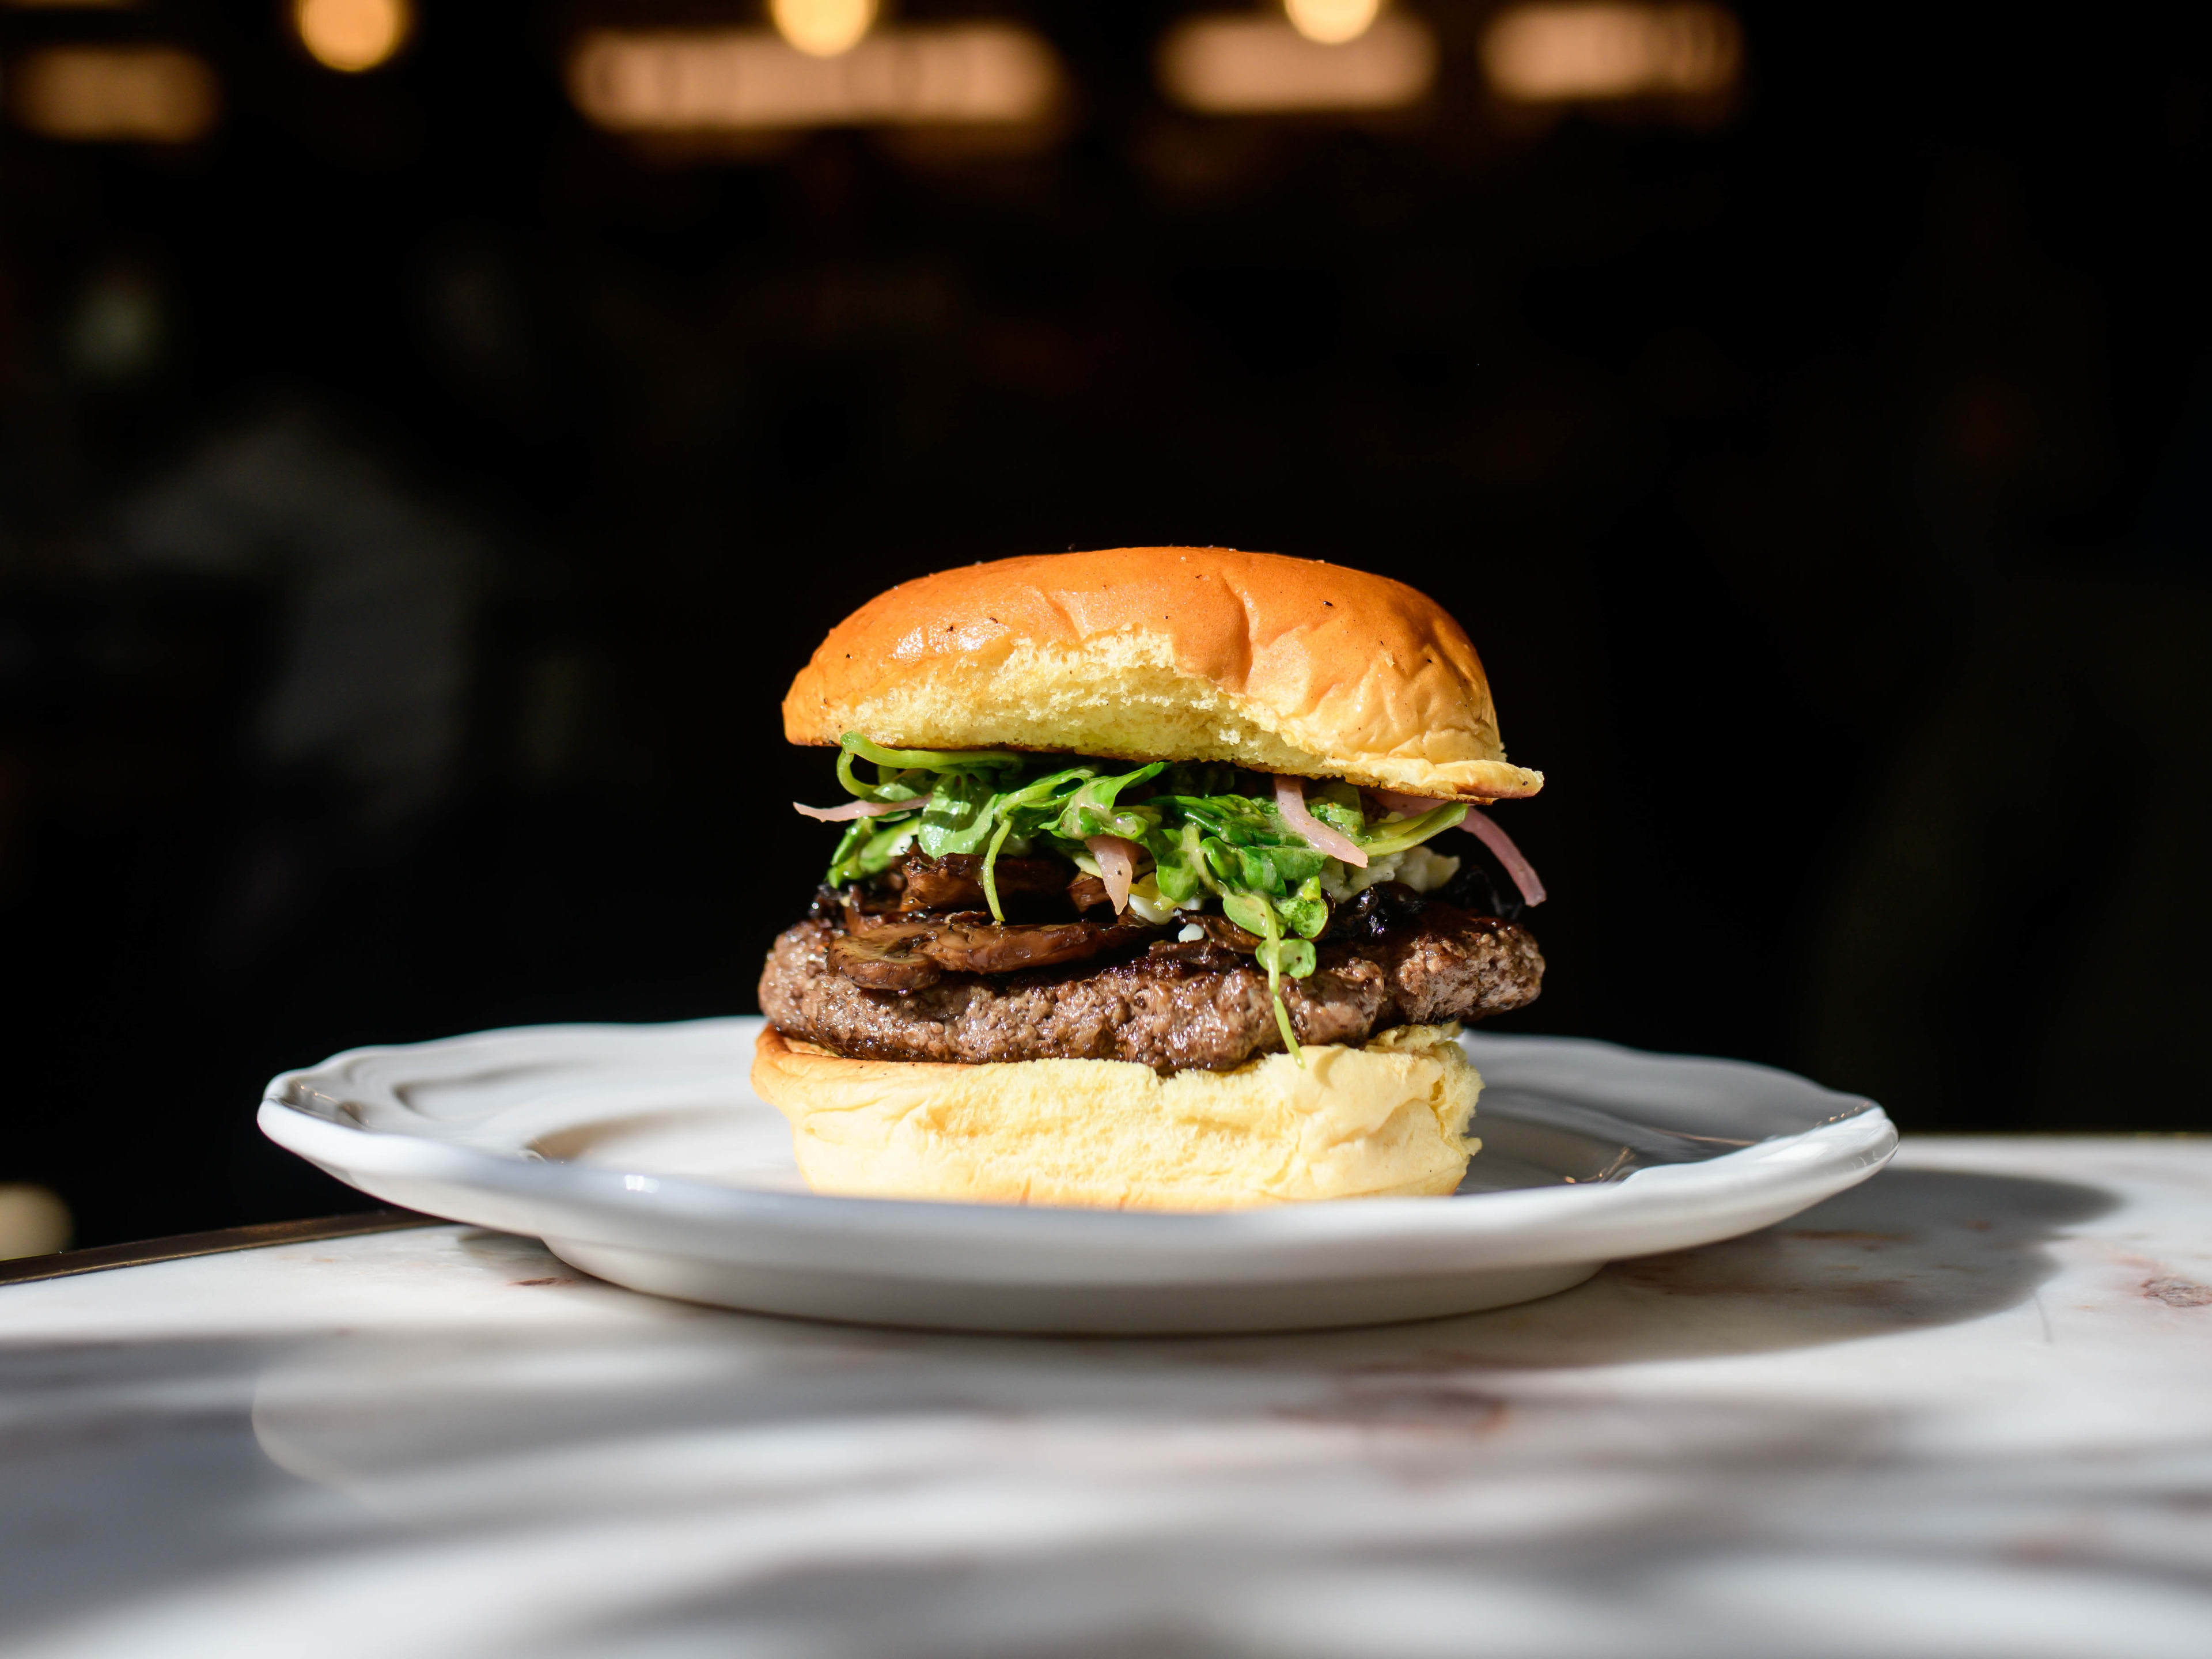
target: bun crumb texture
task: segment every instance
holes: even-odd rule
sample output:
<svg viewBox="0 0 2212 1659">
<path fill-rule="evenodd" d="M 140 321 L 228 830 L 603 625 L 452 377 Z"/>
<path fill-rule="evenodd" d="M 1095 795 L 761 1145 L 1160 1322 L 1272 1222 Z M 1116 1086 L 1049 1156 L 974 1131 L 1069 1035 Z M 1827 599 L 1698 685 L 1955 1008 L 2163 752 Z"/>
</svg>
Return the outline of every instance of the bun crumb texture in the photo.
<svg viewBox="0 0 2212 1659">
<path fill-rule="evenodd" d="M 890 746 L 939 749 L 1006 747 L 1121 758 L 1226 762 L 1263 772 L 1346 780 L 1366 787 L 1483 801 L 1535 794 L 1543 775 L 1507 763 L 1484 668 L 1464 629 L 1425 595 L 1387 578 L 1313 561 L 1225 550 L 1168 547 L 1112 550 L 1003 560 L 925 576 L 881 593 L 835 628 L 792 685 L 783 705 L 787 738 L 796 744 L 834 745 L 850 729 Z"/>
<path fill-rule="evenodd" d="M 1164 1077 L 1143 1066 L 1113 1060 L 1048 1060 L 975 1065 L 855 1060 L 765 1030 L 755 1048 L 752 1087 L 791 1121 L 799 1168 L 815 1191 L 840 1194 L 1204 1212 L 1323 1199 L 1448 1194 L 1456 1188 L 1478 1144 L 1466 1137 L 1482 1082 L 1456 1042 L 1456 1025 L 1395 1027 L 1359 1046 L 1308 1045 L 1303 1066 L 1279 1053 L 1227 1072 L 1185 1071 Z"/>
</svg>

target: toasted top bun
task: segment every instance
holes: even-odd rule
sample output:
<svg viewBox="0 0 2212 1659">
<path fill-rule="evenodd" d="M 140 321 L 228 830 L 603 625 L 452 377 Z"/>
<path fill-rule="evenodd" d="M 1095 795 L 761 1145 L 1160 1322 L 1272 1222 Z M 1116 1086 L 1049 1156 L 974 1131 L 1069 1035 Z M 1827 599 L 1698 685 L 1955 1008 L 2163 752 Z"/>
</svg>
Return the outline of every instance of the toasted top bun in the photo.
<svg viewBox="0 0 2212 1659">
<path fill-rule="evenodd" d="M 756 1042 L 751 1085 L 790 1120 L 799 1170 L 815 1191 L 856 1195 L 1127 1208 L 1209 1210 L 1337 1198 L 1449 1194 L 1479 1145 L 1466 1136 L 1482 1082 L 1445 1026 L 1409 1026 L 1382 1032 L 1359 1047 L 1308 1045 L 1303 1066 L 1277 1053 L 1227 1072 L 1182 1071 L 1164 1078 L 1146 1066 L 1121 1061 L 1056 1059 L 972 1065 L 848 1059 L 766 1029 Z"/>
<path fill-rule="evenodd" d="M 980 563 L 910 580 L 877 597 L 835 628 L 794 681 L 783 704 L 787 738 L 797 744 L 836 744 L 848 730 L 893 747 L 1059 750 L 1130 760 L 1224 761 L 1266 773 L 1327 778 L 1432 797 L 1486 800 L 1535 794 L 1543 775 L 1506 763 L 1484 670 L 1464 630 L 1431 599 L 1396 580 L 1322 562 L 1218 549 L 1165 547 L 1079 552 Z"/>
</svg>

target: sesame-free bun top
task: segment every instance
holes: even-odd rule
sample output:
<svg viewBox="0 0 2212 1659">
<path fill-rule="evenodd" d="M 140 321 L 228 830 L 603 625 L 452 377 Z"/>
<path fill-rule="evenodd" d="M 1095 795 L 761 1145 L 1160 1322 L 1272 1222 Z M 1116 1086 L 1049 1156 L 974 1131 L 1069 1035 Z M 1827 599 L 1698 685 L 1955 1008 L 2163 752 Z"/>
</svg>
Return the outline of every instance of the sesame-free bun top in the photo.
<svg viewBox="0 0 2212 1659">
<path fill-rule="evenodd" d="M 1221 549 L 1163 547 L 1074 552 L 975 564 L 908 581 L 873 599 L 833 629 L 794 681 L 783 703 L 786 735 L 792 743 L 833 745 L 849 730 L 891 747 L 1054 750 L 1132 760 L 1220 761 L 1267 773 L 1330 779 L 1423 795 L 1485 800 L 1535 794 L 1543 775 L 1506 763 L 1484 668 L 1463 629 L 1430 599 L 1395 580 L 1317 562 Z"/>
</svg>

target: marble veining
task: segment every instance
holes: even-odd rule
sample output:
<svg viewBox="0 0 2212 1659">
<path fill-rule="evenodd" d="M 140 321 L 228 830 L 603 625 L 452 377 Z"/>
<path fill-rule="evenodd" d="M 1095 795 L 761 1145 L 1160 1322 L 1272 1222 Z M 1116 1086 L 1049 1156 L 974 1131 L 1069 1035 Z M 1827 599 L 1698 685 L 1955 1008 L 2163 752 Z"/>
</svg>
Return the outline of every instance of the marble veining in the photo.
<svg viewBox="0 0 2212 1659">
<path fill-rule="evenodd" d="M 1549 1301 L 1420 1324 L 1310 1335 L 1138 1340 L 962 1337 L 808 1324 L 664 1303 L 581 1279 L 529 1241 L 454 1226 L 276 1248 L 0 1289 L 0 1648 L 20 1659 L 664 1655 L 1593 1656 L 2203 1659 L 2212 1632 L 2212 1142 L 1915 1139 L 1883 1175 L 1774 1229 L 1693 1251 L 1627 1261 Z"/>
</svg>

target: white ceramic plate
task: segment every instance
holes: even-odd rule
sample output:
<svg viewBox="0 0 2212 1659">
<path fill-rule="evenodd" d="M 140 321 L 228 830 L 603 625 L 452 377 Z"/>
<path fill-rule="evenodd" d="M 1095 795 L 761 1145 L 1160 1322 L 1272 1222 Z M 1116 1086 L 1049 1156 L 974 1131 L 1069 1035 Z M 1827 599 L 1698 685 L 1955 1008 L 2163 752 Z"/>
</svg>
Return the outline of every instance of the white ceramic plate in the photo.
<svg viewBox="0 0 2212 1659">
<path fill-rule="evenodd" d="M 907 1326 L 1056 1333 L 1283 1330 L 1389 1322 L 1498 1307 L 1571 1287 L 1611 1260 L 1708 1243 L 1774 1223 L 1868 1177 L 1891 1157 L 1898 1137 L 1880 1108 L 1775 1070 L 1729 1061 L 1659 1056 L 1582 1040 L 1470 1035 L 1462 1040 L 1486 1081 L 1475 1127 L 1485 1146 L 1454 1198 L 1367 1200 L 1198 1215 L 839 1198 L 811 1194 L 797 1175 L 783 1119 L 746 1086 L 757 1018 L 651 1026 L 549 1026 L 349 1052 L 270 1084 L 258 1121 L 274 1140 L 380 1200 L 480 1225 L 534 1236 L 583 1271 L 641 1291 L 758 1311 Z"/>
</svg>

